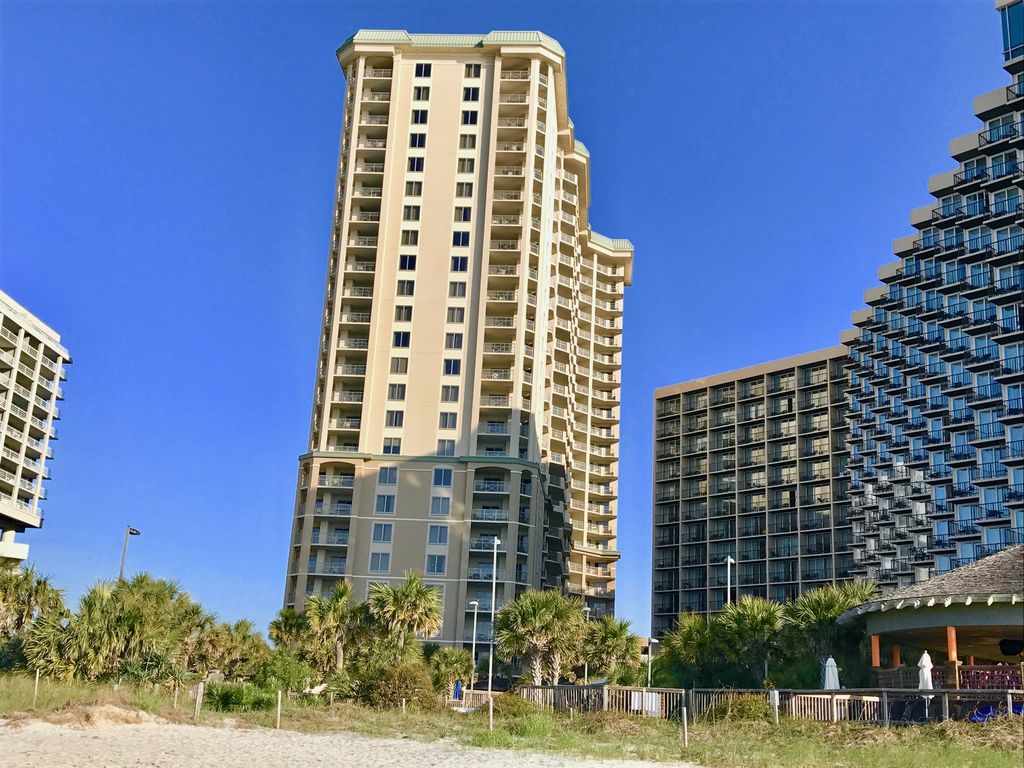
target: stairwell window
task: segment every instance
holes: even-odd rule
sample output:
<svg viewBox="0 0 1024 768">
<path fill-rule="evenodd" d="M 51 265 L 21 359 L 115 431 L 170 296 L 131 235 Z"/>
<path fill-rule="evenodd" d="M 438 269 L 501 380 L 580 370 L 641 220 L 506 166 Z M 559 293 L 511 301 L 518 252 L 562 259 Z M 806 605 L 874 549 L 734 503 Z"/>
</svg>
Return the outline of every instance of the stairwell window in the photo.
<svg viewBox="0 0 1024 768">
<path fill-rule="evenodd" d="M 479 87 L 464 87 L 463 92 L 463 101 L 474 102 L 479 101 Z"/>
<path fill-rule="evenodd" d="M 427 123 L 428 110 L 412 110 L 411 124 L 422 125 Z"/>
<path fill-rule="evenodd" d="M 430 77 L 432 66 L 430 63 L 416 63 L 414 71 L 415 73 L 415 77 Z"/>
<path fill-rule="evenodd" d="M 388 573 L 390 570 L 390 553 L 384 552 L 375 552 L 370 555 L 369 571 L 375 573 Z"/>
<path fill-rule="evenodd" d="M 481 77 L 481 64 L 477 63 L 469 63 L 465 65 L 464 73 L 464 77 L 473 79 Z"/>
<path fill-rule="evenodd" d="M 439 414 L 439 429 L 457 429 L 457 414 L 454 412 L 443 412 Z"/>
<path fill-rule="evenodd" d="M 452 245 L 456 247 L 467 247 L 469 244 L 469 240 L 470 232 L 454 231 L 452 239 Z"/>
<path fill-rule="evenodd" d="M 424 168 L 424 157 L 410 157 L 408 160 L 408 172 L 423 172 Z"/>
<path fill-rule="evenodd" d="M 384 438 L 382 452 L 387 455 L 397 455 L 401 453 L 401 438 Z"/>
<path fill-rule="evenodd" d="M 463 110 L 462 112 L 461 125 L 476 125 L 478 122 L 478 112 L 475 110 Z"/>
</svg>

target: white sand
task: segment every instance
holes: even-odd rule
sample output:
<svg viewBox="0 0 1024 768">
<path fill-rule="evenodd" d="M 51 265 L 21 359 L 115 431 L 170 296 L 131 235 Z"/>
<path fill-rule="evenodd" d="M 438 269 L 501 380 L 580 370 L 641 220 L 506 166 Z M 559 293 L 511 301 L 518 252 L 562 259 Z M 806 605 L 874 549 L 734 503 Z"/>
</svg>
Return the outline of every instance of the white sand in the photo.
<svg viewBox="0 0 1024 768">
<path fill-rule="evenodd" d="M 671 765 L 638 761 L 600 761 L 508 750 L 472 748 L 447 740 L 420 742 L 403 739 L 382 739 L 347 733 L 305 734 L 287 731 L 251 730 L 151 723 L 128 725 L 100 724 L 82 729 L 36 721 L 8 725 L 0 721 L 0 765 L 6 768 L 298 768 L 302 766 L 372 768 L 379 765 L 388 768 L 506 768 L 638 768 Z M 674 768 L 699 768 L 690 764 L 676 763 Z"/>
</svg>

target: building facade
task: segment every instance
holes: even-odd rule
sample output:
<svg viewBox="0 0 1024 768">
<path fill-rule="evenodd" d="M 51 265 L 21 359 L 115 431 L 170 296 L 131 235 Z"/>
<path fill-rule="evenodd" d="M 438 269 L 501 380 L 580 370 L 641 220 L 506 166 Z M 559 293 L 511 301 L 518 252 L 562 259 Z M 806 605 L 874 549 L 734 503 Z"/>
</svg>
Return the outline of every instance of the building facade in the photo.
<svg viewBox="0 0 1024 768">
<path fill-rule="evenodd" d="M 853 329 L 842 336 L 851 349 L 848 362 L 851 424 L 851 492 L 854 498 L 854 572 L 890 588 L 904 586 L 967 564 L 1024 539 L 1024 334 L 1021 323 L 1024 270 L 1021 153 L 1024 147 L 1024 11 L 1021 2 L 999 1 L 1009 82 L 975 99 L 973 107 L 982 129 L 952 140 L 950 150 L 956 167 L 929 179 L 928 190 L 936 200 L 911 212 L 910 221 L 916 232 L 894 241 L 896 260 L 878 269 L 882 285 L 865 292 L 867 307 L 853 314 Z"/>
<path fill-rule="evenodd" d="M 66 378 L 65 367 L 72 361 L 68 352 L 61 344 L 59 335 L 4 293 L 0 291 L 0 427 L 3 444 L 0 450 L 0 566 L 20 563 L 28 557 L 28 543 L 16 541 L 15 536 L 30 528 L 40 528 L 43 523 L 42 501 L 47 495 L 42 482 L 50 476 L 48 462 L 52 457 L 52 442 L 58 437 L 54 422 L 61 417 L 56 403 L 63 398 L 61 383 Z"/>
<path fill-rule="evenodd" d="M 351 582 L 356 600 L 365 598 L 371 583 L 399 581 L 407 570 L 419 571 L 444 594 L 444 627 L 436 641 L 470 642 L 476 607 L 478 639 L 489 641 L 492 580 L 496 583 L 496 608 L 528 587 L 563 588 L 586 597 L 594 615 L 612 610 L 615 586 L 618 438 L 623 293 L 631 278 L 632 245 L 594 232 L 589 225 L 589 155 L 567 114 L 564 52 L 555 40 L 536 32 L 495 32 L 485 35 L 412 35 L 405 32 L 361 30 L 337 52 L 347 82 L 336 197 L 309 445 L 300 458 L 284 603 L 300 610 L 307 595 L 329 592 L 341 578 Z"/>
<path fill-rule="evenodd" d="M 852 533 L 846 471 L 846 347 L 838 346 L 662 388 L 655 391 L 652 631 L 656 637 L 673 627 L 678 613 L 719 611 L 726 602 L 727 584 L 732 586 L 731 596 L 752 595 L 784 602 L 806 590 L 850 578 Z"/>
</svg>

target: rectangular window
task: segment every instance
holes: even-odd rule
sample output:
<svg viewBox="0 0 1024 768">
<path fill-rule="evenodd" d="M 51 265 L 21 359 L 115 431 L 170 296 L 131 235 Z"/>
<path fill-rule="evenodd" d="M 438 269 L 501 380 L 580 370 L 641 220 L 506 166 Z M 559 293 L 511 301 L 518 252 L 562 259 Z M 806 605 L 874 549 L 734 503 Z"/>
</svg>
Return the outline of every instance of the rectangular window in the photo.
<svg viewBox="0 0 1024 768">
<path fill-rule="evenodd" d="M 434 524 L 428 526 L 428 544 L 433 545 L 448 545 L 448 525 L 432 525 Z"/>
<path fill-rule="evenodd" d="M 412 133 L 410 136 L 410 148 L 425 148 L 426 144 L 426 134 L 422 133 Z"/>
<path fill-rule="evenodd" d="M 472 197 L 473 193 L 473 186 L 472 182 L 458 182 L 456 185 L 456 197 Z"/>
<path fill-rule="evenodd" d="M 444 375 L 461 375 L 461 360 L 455 359 L 445 359 L 443 362 L 443 367 Z"/>
<path fill-rule="evenodd" d="M 403 207 L 403 221 L 419 221 L 421 208 L 417 205 L 408 205 Z"/>
<path fill-rule="evenodd" d="M 443 412 L 439 414 L 439 429 L 457 429 L 457 414 L 454 412 Z"/>
<path fill-rule="evenodd" d="M 418 245 L 418 240 L 419 234 L 418 230 L 402 230 L 401 237 L 401 243 L 403 246 Z"/>
<path fill-rule="evenodd" d="M 452 238 L 452 245 L 458 247 L 467 247 L 469 243 L 470 232 L 466 231 L 454 231 Z"/>
<path fill-rule="evenodd" d="M 446 403 L 454 403 L 459 401 L 459 386 L 455 385 L 445 385 L 441 387 L 441 402 Z"/>
<path fill-rule="evenodd" d="M 393 524 L 387 523 L 374 523 L 372 531 L 372 543 L 392 543 L 393 528 Z"/>
<path fill-rule="evenodd" d="M 396 497 L 392 494 L 377 494 L 375 501 L 375 514 L 394 515 Z"/>
<path fill-rule="evenodd" d="M 479 78 L 481 75 L 481 64 L 477 63 L 469 63 L 465 65 L 464 77 L 469 78 Z"/>
<path fill-rule="evenodd" d="M 429 554 L 431 555 L 427 555 L 426 564 L 426 573 L 432 575 L 444 575 L 446 566 L 446 555 Z"/>
<path fill-rule="evenodd" d="M 421 125 L 427 123 L 428 111 L 426 110 L 412 110 L 412 116 L 411 120 L 412 124 L 417 124 Z"/>
<path fill-rule="evenodd" d="M 445 336 L 445 349 L 452 350 L 462 349 L 463 345 L 463 333 L 447 333 Z"/>
<path fill-rule="evenodd" d="M 474 102 L 479 101 L 479 87 L 464 87 L 463 94 L 463 101 L 469 101 Z"/>
<path fill-rule="evenodd" d="M 454 209 L 454 222 L 471 222 L 471 207 L 465 206 L 459 206 Z"/>
<path fill-rule="evenodd" d="M 390 553 L 382 552 L 375 552 L 370 554 L 370 560 L 369 571 L 375 573 L 388 573 L 390 569 Z"/>
<path fill-rule="evenodd" d="M 476 125 L 478 121 L 478 112 L 475 110 L 462 110 L 461 125 Z"/>
<path fill-rule="evenodd" d="M 406 331 L 397 331 L 393 333 L 393 346 L 397 348 L 408 348 L 410 345 L 410 332 Z"/>
<path fill-rule="evenodd" d="M 447 322 L 452 324 L 464 322 L 465 308 L 461 307 L 449 307 L 447 310 Z"/>
<path fill-rule="evenodd" d="M 378 467 L 377 480 L 378 485 L 396 485 L 398 476 L 398 467 L 392 466 L 388 467 Z"/>
<path fill-rule="evenodd" d="M 422 196 L 422 181 L 407 181 L 405 185 L 405 196 L 418 197 Z"/>
<path fill-rule="evenodd" d="M 405 375 L 408 371 L 408 358 L 404 357 L 392 357 L 390 363 L 390 371 L 392 374 Z"/>
<path fill-rule="evenodd" d="M 406 271 L 412 271 L 416 269 L 416 260 L 417 258 L 415 254 L 403 254 L 399 256 L 399 270 Z"/>
<path fill-rule="evenodd" d="M 410 172 L 423 172 L 424 168 L 424 157 L 410 157 L 408 160 L 408 165 L 407 170 Z"/>
<path fill-rule="evenodd" d="M 429 100 L 430 94 L 430 86 L 417 86 L 413 88 L 413 101 L 424 101 Z"/>
<path fill-rule="evenodd" d="M 468 272 L 468 257 L 464 256 L 453 256 L 451 259 L 451 272 Z"/>
<path fill-rule="evenodd" d="M 472 158 L 459 158 L 457 164 L 457 172 L 462 173 L 472 173 L 475 169 L 475 160 Z"/>
<path fill-rule="evenodd" d="M 389 384 L 388 389 L 388 401 L 404 401 L 406 394 L 406 384 Z"/>
<path fill-rule="evenodd" d="M 430 516 L 435 517 L 448 517 L 450 514 L 450 498 L 446 497 L 435 496 L 431 498 Z"/>
<path fill-rule="evenodd" d="M 416 63 L 415 66 L 415 77 L 431 77 L 431 63 Z"/>
<path fill-rule="evenodd" d="M 402 306 L 400 305 L 395 307 L 395 321 L 400 322 L 412 322 L 412 315 L 413 307 L 409 306 Z"/>
<path fill-rule="evenodd" d="M 449 284 L 449 297 L 454 298 L 462 298 L 466 296 L 466 282 L 462 281 L 451 281 Z"/>
<path fill-rule="evenodd" d="M 476 149 L 477 136 L 473 134 L 461 134 L 459 141 L 459 149 Z"/>
<path fill-rule="evenodd" d="M 437 456 L 455 456 L 455 441 L 448 439 L 440 439 L 437 444 Z"/>
<path fill-rule="evenodd" d="M 401 453 L 401 438 L 384 438 L 383 443 L 383 453 L 387 455 L 397 455 Z"/>
<path fill-rule="evenodd" d="M 399 296 L 413 296 L 414 294 L 415 280 L 400 280 L 397 282 L 396 295 Z"/>
<path fill-rule="evenodd" d="M 386 413 L 386 427 L 402 427 L 404 424 L 404 412 L 396 410 L 388 410 Z"/>
<path fill-rule="evenodd" d="M 451 468 L 441 467 L 436 467 L 433 469 L 432 480 L 432 487 L 452 487 L 453 471 Z"/>
</svg>

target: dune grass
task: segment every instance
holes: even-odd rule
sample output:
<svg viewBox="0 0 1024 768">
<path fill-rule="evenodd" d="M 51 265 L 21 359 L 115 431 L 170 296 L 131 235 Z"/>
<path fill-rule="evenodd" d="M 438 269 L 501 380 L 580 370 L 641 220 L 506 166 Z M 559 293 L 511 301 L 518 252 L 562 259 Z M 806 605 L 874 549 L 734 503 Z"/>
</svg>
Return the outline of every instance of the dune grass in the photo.
<svg viewBox="0 0 1024 768">
<path fill-rule="evenodd" d="M 505 702 L 496 709 L 494 732 L 488 731 L 486 711 L 462 714 L 449 710 L 373 710 L 344 701 L 328 706 L 291 701 L 283 706 L 282 729 L 313 733 L 344 731 L 379 737 L 401 737 L 421 740 L 452 739 L 467 745 L 515 750 L 534 750 L 581 757 L 638 759 L 659 762 L 684 760 L 712 768 L 898 768 L 1019 768 L 1024 764 L 1024 718 L 1001 718 L 985 724 L 954 722 L 895 728 L 852 723 L 818 723 L 785 719 L 777 726 L 762 721 L 730 720 L 692 725 L 688 749 L 682 747 L 678 723 L 605 713 L 571 717 L 540 712 L 522 702 Z M 105 704 L 138 709 L 181 723 L 191 722 L 192 702 L 184 692 L 175 711 L 169 691 L 110 685 L 63 685 L 43 680 L 35 709 L 40 714 L 82 705 Z M 0 675 L 0 718 L 31 709 L 33 678 L 16 675 Z M 274 710 L 235 714 L 204 710 L 201 723 L 216 727 L 274 727 Z"/>
</svg>

